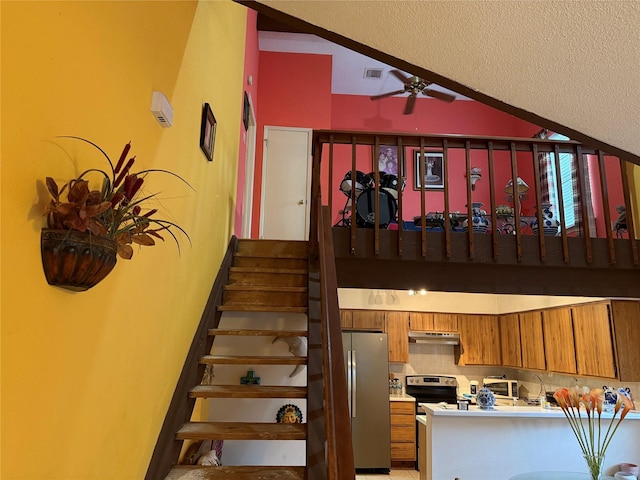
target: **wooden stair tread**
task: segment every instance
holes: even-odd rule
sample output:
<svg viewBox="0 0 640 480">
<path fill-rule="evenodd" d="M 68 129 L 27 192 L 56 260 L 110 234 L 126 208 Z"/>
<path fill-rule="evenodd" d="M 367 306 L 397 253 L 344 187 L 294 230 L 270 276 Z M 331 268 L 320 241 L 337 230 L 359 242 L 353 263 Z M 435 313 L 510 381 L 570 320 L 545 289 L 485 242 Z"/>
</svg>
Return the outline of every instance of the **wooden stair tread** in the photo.
<svg viewBox="0 0 640 480">
<path fill-rule="evenodd" d="M 299 386 L 248 385 L 198 385 L 190 391 L 190 398 L 306 398 L 307 392 L 307 387 Z"/>
<path fill-rule="evenodd" d="M 175 465 L 164 480 L 305 480 L 305 467 L 301 466 L 205 466 Z"/>
<path fill-rule="evenodd" d="M 279 268 L 257 267 L 241 267 L 235 266 L 230 268 L 230 272 L 237 273 L 265 273 L 282 274 L 286 274 L 307 275 L 307 269 L 295 269 Z"/>
<path fill-rule="evenodd" d="M 290 313 L 301 313 L 306 314 L 308 311 L 307 307 L 287 307 L 264 305 L 247 305 L 231 304 L 217 307 L 219 312 L 267 312 Z"/>
<path fill-rule="evenodd" d="M 278 292 L 282 293 L 287 292 L 307 292 L 307 287 L 282 286 L 276 285 L 258 285 L 236 284 L 232 284 L 224 286 L 224 291 L 255 291 L 264 292 L 268 291 L 273 292 Z"/>
<path fill-rule="evenodd" d="M 236 252 L 234 256 L 236 257 L 249 258 L 261 258 L 284 259 L 305 259 L 309 257 L 306 254 L 290 253 L 275 253 L 247 252 Z"/>
<path fill-rule="evenodd" d="M 176 435 L 177 440 L 185 440 L 189 439 L 200 440 L 216 439 L 221 440 L 306 440 L 306 424 L 266 423 L 224 422 L 188 422 L 179 429 Z"/>
<path fill-rule="evenodd" d="M 307 361 L 307 357 L 281 356 L 242 356 L 220 355 L 205 355 L 200 360 L 200 364 L 228 364 L 243 365 L 247 364 L 254 365 L 306 365 Z"/>
<path fill-rule="evenodd" d="M 209 329 L 208 333 L 212 336 L 222 335 L 233 336 L 262 336 L 293 337 L 297 336 L 306 337 L 308 334 L 306 330 L 273 330 L 251 329 Z"/>
</svg>

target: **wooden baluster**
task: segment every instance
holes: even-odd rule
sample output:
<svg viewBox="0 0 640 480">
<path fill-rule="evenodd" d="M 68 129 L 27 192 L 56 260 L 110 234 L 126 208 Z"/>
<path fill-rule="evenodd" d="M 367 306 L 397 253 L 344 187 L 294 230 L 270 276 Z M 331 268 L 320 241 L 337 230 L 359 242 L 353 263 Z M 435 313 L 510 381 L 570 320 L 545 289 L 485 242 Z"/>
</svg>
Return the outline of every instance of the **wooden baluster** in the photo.
<svg viewBox="0 0 640 480">
<path fill-rule="evenodd" d="M 516 250 L 517 260 L 521 262 L 522 256 L 522 246 L 521 239 L 522 235 L 521 228 L 521 205 L 518 182 L 517 181 L 518 177 L 517 164 L 516 146 L 514 142 L 510 142 L 511 159 L 512 181 L 512 190 L 514 202 L 515 227 L 516 239 Z M 541 230 L 542 226 L 539 224 L 539 234 L 542 234 Z"/>
<path fill-rule="evenodd" d="M 403 251 L 403 225 L 404 227 L 403 218 L 403 189 L 402 187 L 405 182 L 406 173 L 405 172 L 405 153 L 402 138 L 398 136 L 397 140 L 398 174 L 398 183 L 397 198 L 398 200 L 397 205 L 398 209 L 397 213 L 398 221 L 398 255 L 402 257 Z"/>
<path fill-rule="evenodd" d="M 627 224 L 627 229 L 632 252 L 633 264 L 637 266 L 638 264 L 638 250 L 635 235 L 635 230 L 632 206 L 630 196 L 630 192 L 628 176 L 626 168 L 628 166 L 624 160 L 620 159 L 620 165 L 624 198 L 625 202 L 625 208 Z"/>
<path fill-rule="evenodd" d="M 450 210 L 448 188 L 448 145 L 446 138 L 442 140 L 443 156 L 443 166 L 444 188 L 444 201 L 443 224 L 445 239 L 445 255 L 447 259 L 451 258 L 451 225 Z"/>
<path fill-rule="evenodd" d="M 541 204 L 542 194 L 540 180 L 541 176 L 539 160 L 538 144 L 533 142 L 532 147 L 534 167 L 534 185 L 536 205 L 536 217 L 538 224 L 538 235 L 540 251 L 540 258 L 543 263 L 546 262 L 546 253 L 545 236 L 541 227 L 544 225 L 543 221 Z"/>
<path fill-rule="evenodd" d="M 560 165 L 560 155 L 559 146 L 556 142 L 554 146 L 554 164 L 556 173 L 555 178 L 557 179 L 558 199 L 559 205 L 557 211 L 562 213 L 560 216 L 563 255 L 564 263 L 569 263 L 569 251 L 568 246 L 566 226 L 562 184 L 562 179 L 560 175 L 561 170 Z M 541 230 L 543 225 L 539 225 L 539 234 L 544 234 Z"/>
<path fill-rule="evenodd" d="M 574 147 L 574 153 L 576 161 L 578 180 L 577 184 L 578 192 L 578 196 L 581 208 L 581 220 L 584 228 L 585 248 L 585 252 L 587 263 L 592 263 L 593 260 L 589 221 L 589 214 L 587 202 L 588 200 L 586 193 L 587 191 L 585 183 L 585 169 L 584 164 L 585 160 L 582 154 L 582 148 L 579 144 Z"/>
<path fill-rule="evenodd" d="M 328 194 L 328 201 L 330 218 L 333 218 L 332 214 L 333 206 L 333 190 L 332 185 L 334 170 L 334 137 L 332 133 L 329 136 L 329 172 L 328 171 L 329 185 L 327 186 Z M 320 178 L 318 177 L 317 181 L 320 182 Z"/>
<path fill-rule="evenodd" d="M 427 256 L 426 227 L 426 215 L 425 182 L 425 161 L 424 138 L 420 138 L 419 161 L 420 184 L 421 206 L 421 250 L 423 258 Z"/>
<path fill-rule="evenodd" d="M 379 199 L 379 194 L 380 188 L 379 181 L 380 177 L 379 164 L 379 137 L 375 135 L 374 144 L 372 151 L 372 155 L 374 191 L 374 255 L 379 255 L 380 249 L 380 227 L 379 223 L 380 218 L 379 209 L 380 204 Z"/>
<path fill-rule="evenodd" d="M 350 195 L 351 199 L 350 230 L 351 236 L 350 240 L 351 244 L 351 254 L 355 256 L 356 250 L 356 179 L 356 160 L 357 140 L 355 134 L 352 138 L 352 157 L 351 180 L 351 188 Z"/>
<path fill-rule="evenodd" d="M 601 191 L 605 222 L 605 229 L 607 237 L 607 241 L 609 254 L 609 260 L 612 265 L 616 263 L 615 251 L 613 239 L 611 220 L 609 199 L 608 198 L 608 186 L 606 178 L 606 170 L 604 158 L 604 154 L 599 150 L 597 150 L 598 161 L 600 180 Z"/>
<path fill-rule="evenodd" d="M 492 140 L 487 142 L 488 166 L 488 171 L 490 187 L 491 220 L 492 224 L 492 247 L 494 260 L 498 259 L 498 228 L 496 210 L 495 185 L 494 172 L 494 157 L 493 144 Z"/>
<path fill-rule="evenodd" d="M 473 222 L 472 213 L 472 201 L 470 177 L 471 160 L 470 159 L 470 142 L 468 139 L 465 143 L 465 160 L 466 176 L 467 180 L 466 184 L 467 196 L 467 221 L 468 231 L 467 229 L 468 240 L 469 258 L 473 259 L 475 254 Z"/>
</svg>

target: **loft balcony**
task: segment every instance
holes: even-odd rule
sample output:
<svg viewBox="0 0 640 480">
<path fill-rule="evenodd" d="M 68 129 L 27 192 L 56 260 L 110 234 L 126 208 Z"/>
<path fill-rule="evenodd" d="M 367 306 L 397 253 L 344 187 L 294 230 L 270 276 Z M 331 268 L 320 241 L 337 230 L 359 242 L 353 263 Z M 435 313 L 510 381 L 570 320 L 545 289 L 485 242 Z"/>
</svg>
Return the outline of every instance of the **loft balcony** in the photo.
<svg viewBox="0 0 640 480">
<path fill-rule="evenodd" d="M 635 165 L 573 141 L 542 138 L 512 138 L 453 135 L 428 135 L 333 131 L 315 131 L 314 136 L 312 200 L 326 206 L 332 220 L 338 287 L 408 289 L 412 288 L 485 293 L 640 297 L 638 245 L 634 228 L 635 190 L 631 181 Z"/>
</svg>

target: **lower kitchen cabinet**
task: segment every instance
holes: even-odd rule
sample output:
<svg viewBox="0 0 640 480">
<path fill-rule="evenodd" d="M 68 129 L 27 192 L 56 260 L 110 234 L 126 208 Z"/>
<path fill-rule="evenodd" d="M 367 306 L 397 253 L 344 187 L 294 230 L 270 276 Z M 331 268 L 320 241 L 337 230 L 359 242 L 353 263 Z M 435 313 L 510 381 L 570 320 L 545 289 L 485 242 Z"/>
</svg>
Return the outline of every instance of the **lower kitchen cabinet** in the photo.
<svg viewBox="0 0 640 480">
<path fill-rule="evenodd" d="M 416 421 L 415 402 L 407 401 L 390 401 L 391 427 L 391 458 L 392 466 L 407 466 L 416 460 Z"/>
</svg>

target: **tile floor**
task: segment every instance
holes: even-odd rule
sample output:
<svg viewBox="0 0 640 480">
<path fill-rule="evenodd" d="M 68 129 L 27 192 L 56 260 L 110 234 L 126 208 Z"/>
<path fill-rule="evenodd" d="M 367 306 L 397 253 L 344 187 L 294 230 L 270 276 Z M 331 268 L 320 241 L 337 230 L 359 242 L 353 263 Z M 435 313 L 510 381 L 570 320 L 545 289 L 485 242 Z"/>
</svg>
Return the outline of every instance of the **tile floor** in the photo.
<svg viewBox="0 0 640 480">
<path fill-rule="evenodd" d="M 419 480 L 419 472 L 415 470 L 396 469 L 392 469 L 389 475 L 383 474 L 356 474 L 356 480 Z"/>
</svg>

